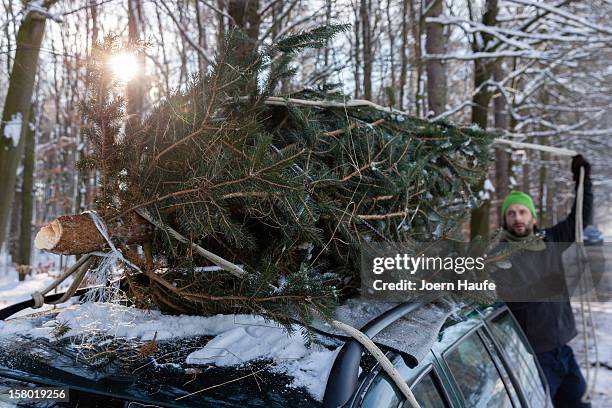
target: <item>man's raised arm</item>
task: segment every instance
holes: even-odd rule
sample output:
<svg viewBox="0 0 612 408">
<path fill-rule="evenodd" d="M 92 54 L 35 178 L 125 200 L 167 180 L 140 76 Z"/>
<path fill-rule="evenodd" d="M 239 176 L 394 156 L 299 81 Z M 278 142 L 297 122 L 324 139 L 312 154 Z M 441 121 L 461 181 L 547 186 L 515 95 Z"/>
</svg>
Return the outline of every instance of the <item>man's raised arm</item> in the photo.
<svg viewBox="0 0 612 408">
<path fill-rule="evenodd" d="M 584 159 L 582 155 L 573 156 L 571 167 L 577 191 L 580 171 L 581 166 L 585 169 L 584 185 L 583 206 L 582 216 L 583 218 L 583 225 L 586 226 L 592 223 L 593 201 L 592 183 L 590 177 L 590 163 Z M 562 245 L 563 250 L 567 249 L 575 240 L 576 206 L 576 196 L 571 211 L 567 218 L 552 227 L 545 229 L 547 240 L 551 242 L 567 243 L 567 245 Z"/>
</svg>

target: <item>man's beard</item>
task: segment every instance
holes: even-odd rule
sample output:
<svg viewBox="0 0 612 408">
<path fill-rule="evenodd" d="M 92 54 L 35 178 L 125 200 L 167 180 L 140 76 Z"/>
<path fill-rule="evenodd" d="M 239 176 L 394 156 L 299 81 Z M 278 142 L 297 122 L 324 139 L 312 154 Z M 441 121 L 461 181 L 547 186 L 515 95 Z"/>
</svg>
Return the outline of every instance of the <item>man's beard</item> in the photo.
<svg viewBox="0 0 612 408">
<path fill-rule="evenodd" d="M 523 226 L 523 230 L 524 231 L 520 232 L 515 229 L 515 225 L 512 225 L 509 229 L 512 234 L 516 236 L 521 238 L 526 237 L 532 234 L 533 232 L 533 226 L 529 226 L 526 224 L 519 224 Z"/>
</svg>

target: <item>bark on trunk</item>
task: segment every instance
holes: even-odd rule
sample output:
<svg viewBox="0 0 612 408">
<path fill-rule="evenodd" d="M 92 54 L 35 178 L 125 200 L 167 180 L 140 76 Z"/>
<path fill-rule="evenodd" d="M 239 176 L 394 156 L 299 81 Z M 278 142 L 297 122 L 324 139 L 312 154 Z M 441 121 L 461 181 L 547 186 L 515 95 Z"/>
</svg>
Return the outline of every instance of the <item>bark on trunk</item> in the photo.
<svg viewBox="0 0 612 408">
<path fill-rule="evenodd" d="M 472 111 L 472 122 L 478 125 L 483 129 L 487 130 L 488 120 L 488 111 L 491 98 L 492 95 L 487 86 L 483 86 L 491 76 L 495 62 L 490 62 L 476 58 L 474 70 L 474 89 L 479 89 L 474 95 L 472 100 L 473 104 Z M 471 212 L 470 230 L 472 239 L 478 236 L 487 237 L 490 231 L 489 224 L 490 200 L 484 200 L 481 206 Z M 497 0 L 487 0 L 485 8 L 486 10 L 482 18 L 482 24 L 489 26 L 495 26 L 498 10 Z M 484 51 L 484 47 L 492 40 L 491 34 L 483 33 L 474 33 L 473 46 L 473 52 L 479 52 Z M 481 35 L 480 39 L 477 37 Z"/>
<path fill-rule="evenodd" d="M 447 88 L 445 63 L 441 60 L 428 60 L 426 64 L 427 78 L 428 114 L 425 116 L 437 116 L 445 111 L 447 96 Z M 426 50 L 428 54 L 444 54 L 446 51 L 446 39 L 444 35 L 444 25 L 437 23 L 427 23 L 426 28 Z M 443 14 L 443 0 L 433 0 L 435 1 L 428 16 L 437 17 Z"/>
<path fill-rule="evenodd" d="M 53 253 L 67 255 L 78 255 L 106 249 L 107 244 L 88 213 L 83 214 L 62 216 L 42 227 L 36 236 L 35 241 L 36 247 Z M 121 245 L 141 244 L 148 241 L 152 238 L 153 228 L 151 224 L 135 213 L 129 214 L 105 223 L 111 240 L 116 245 Z"/>
<path fill-rule="evenodd" d="M 371 9 L 369 0 L 360 0 L 360 15 L 362 35 L 363 65 L 363 86 L 364 98 L 368 100 L 372 100 L 372 75 L 373 69 L 372 62 L 373 64 L 372 46 L 370 22 Z"/>
<path fill-rule="evenodd" d="M 408 5 L 408 0 L 402 0 L 402 25 L 401 38 L 402 36 L 401 45 L 401 64 L 399 84 L 399 109 L 404 111 L 404 106 L 405 90 L 407 79 L 408 58 L 407 54 L 408 46 L 408 22 L 407 20 L 409 4 Z"/>
<path fill-rule="evenodd" d="M 422 58 L 421 39 L 421 35 L 423 31 L 424 19 L 420 7 L 417 12 L 416 0 L 410 0 L 410 25 L 412 28 L 412 34 L 414 42 L 414 64 L 416 69 L 415 94 L 414 102 L 415 104 L 415 116 L 421 116 L 424 89 L 422 89 L 423 63 Z"/>
<path fill-rule="evenodd" d="M 230 0 L 228 6 L 228 14 L 232 17 L 236 27 L 240 29 L 246 36 L 246 41 L 242 41 L 235 52 L 238 56 L 243 67 L 249 66 L 253 62 L 254 54 L 256 50 L 258 41 L 261 21 L 261 17 L 259 13 L 259 0 Z M 254 81 L 246 85 L 245 93 L 249 94 L 255 92 L 257 85 Z"/>
<path fill-rule="evenodd" d="M 259 36 L 259 32 L 261 21 L 261 17 L 258 12 L 259 4 L 259 0 L 229 0 L 228 13 L 233 19 L 237 27 L 247 36 L 247 40 L 241 45 L 237 51 L 239 55 L 242 55 L 250 60 L 252 54 L 256 46 Z"/>
<path fill-rule="evenodd" d="M 23 167 L 23 178 L 21 196 L 20 230 L 17 263 L 21 265 L 30 265 L 31 251 L 32 226 L 33 204 L 33 188 L 35 156 L 35 130 L 28 125 L 25 143 L 26 143 Z M 19 275 L 20 281 L 25 276 L 21 274 Z M 32 107 L 32 113 L 34 108 Z"/>
<path fill-rule="evenodd" d="M 144 79 L 143 75 L 137 75 L 129 81 L 127 85 L 127 108 L 126 112 L 129 116 L 128 123 L 128 129 L 136 127 L 142 117 L 144 102 Z M 135 50 L 142 35 L 142 26 L 141 22 L 142 18 L 142 10 L 140 0 L 128 0 L 128 41 Z M 145 57 L 143 53 L 138 50 L 136 56 L 140 70 L 144 70 Z"/>
<path fill-rule="evenodd" d="M 11 209 L 15 193 L 16 173 L 19 161 L 23 153 L 26 124 L 28 123 L 31 100 L 33 92 L 38 63 L 39 50 L 44 33 L 46 17 L 36 12 L 30 11 L 20 25 L 16 41 L 16 52 L 0 125 L 0 190 L 2 194 L 0 201 L 0 249 L 4 241 Z M 5 131 L 7 124 L 15 127 L 9 132 Z M 8 134 L 12 134 L 13 138 L 4 137 Z M 54 2 L 48 1 L 44 4 L 49 5 Z M 17 144 L 14 138 L 18 138 Z"/>
<path fill-rule="evenodd" d="M 499 224 L 501 225 L 503 218 L 501 212 L 501 208 L 503 201 L 509 192 L 509 155 L 504 146 L 498 146 L 495 151 L 495 186 L 497 202 L 496 213 L 500 218 Z M 494 116 L 496 129 L 501 130 L 507 130 L 510 124 L 507 103 L 501 94 L 498 94 L 494 101 L 494 106 L 495 112 Z M 504 72 L 500 62 L 494 69 L 494 76 L 496 81 L 499 82 L 503 79 Z"/>
</svg>

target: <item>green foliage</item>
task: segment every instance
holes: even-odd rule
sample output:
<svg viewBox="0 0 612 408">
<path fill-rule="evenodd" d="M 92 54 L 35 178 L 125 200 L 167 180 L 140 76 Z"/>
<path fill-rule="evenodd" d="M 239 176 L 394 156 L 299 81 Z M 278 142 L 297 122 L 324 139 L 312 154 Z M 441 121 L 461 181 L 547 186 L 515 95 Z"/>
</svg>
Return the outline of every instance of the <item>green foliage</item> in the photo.
<svg viewBox="0 0 612 408">
<path fill-rule="evenodd" d="M 103 42 L 94 45 L 88 66 L 88 79 L 89 87 L 86 101 L 81 105 L 81 109 L 85 125 L 82 130 L 85 138 L 91 144 L 94 154 L 89 157 L 84 157 L 76 166 L 82 171 L 93 168 L 98 169 L 103 177 L 100 183 L 100 193 L 97 200 L 101 209 L 112 205 L 113 197 L 117 196 L 118 186 L 117 177 L 121 169 L 122 153 L 118 143 L 125 114 L 123 97 L 116 92 L 117 84 L 108 68 L 107 57 L 121 49 L 115 36 L 107 36 Z"/>
<path fill-rule="evenodd" d="M 187 247 L 171 239 L 165 231 L 158 231 L 154 246 L 158 254 L 165 254 L 168 270 L 151 278 L 151 297 L 162 309 L 187 313 L 254 312 L 288 323 L 294 316 L 308 322 L 314 309 L 328 317 L 338 297 L 354 294 L 359 285 L 360 244 L 376 241 L 436 240 L 458 225 L 476 199 L 471 190 L 484 176 L 489 158 L 490 135 L 476 129 L 455 127 L 445 122 L 434 123 L 397 113 L 366 107 L 325 106 L 326 102 L 343 100 L 344 96 L 327 85 L 288 96 L 302 100 L 318 101 L 313 107 L 291 102 L 272 104 L 265 98 L 273 94 L 279 80 L 293 74 L 291 63 L 294 53 L 306 47 L 319 46 L 347 26 L 329 26 L 293 36 L 245 58 L 236 56 L 242 36 L 236 32 L 227 38 L 209 73 L 195 77 L 186 91 L 177 93 L 160 104 L 140 126 L 133 126 L 123 138 L 113 137 L 114 155 L 107 156 L 107 135 L 117 130 L 116 119 L 120 112 L 116 100 L 92 92 L 89 113 L 97 100 L 114 113 L 108 113 L 109 121 L 99 120 L 104 110 L 93 111 L 91 137 L 96 148 L 97 167 L 108 175 L 105 202 L 114 204 L 117 214 L 144 206 L 149 212 L 196 243 L 227 260 L 243 266 L 250 276 L 241 280 L 224 271 L 198 272 L 193 267 L 211 265 Z M 95 80 L 105 84 L 103 75 Z"/>
<path fill-rule="evenodd" d="M 275 44 L 275 48 L 282 53 L 294 53 L 309 48 L 313 49 L 326 47 L 329 39 L 340 33 L 350 31 L 352 25 L 348 24 L 332 24 L 315 28 L 311 30 L 302 32 L 280 40 Z"/>
<path fill-rule="evenodd" d="M 64 321 L 61 321 L 56 323 L 51 332 L 51 334 L 55 339 L 59 339 L 61 338 L 71 330 L 71 328 L 68 323 Z"/>
</svg>

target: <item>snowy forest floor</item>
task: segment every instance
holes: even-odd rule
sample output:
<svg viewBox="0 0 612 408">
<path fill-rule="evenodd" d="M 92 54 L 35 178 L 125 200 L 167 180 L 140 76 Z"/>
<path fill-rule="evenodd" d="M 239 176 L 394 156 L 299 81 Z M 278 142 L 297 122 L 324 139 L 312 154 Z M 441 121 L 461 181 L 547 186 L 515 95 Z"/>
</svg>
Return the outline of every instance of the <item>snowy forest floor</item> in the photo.
<svg viewBox="0 0 612 408">
<path fill-rule="evenodd" d="M 612 303 L 608 302 L 596 304 L 592 305 L 593 317 L 595 323 L 597 336 L 598 355 L 600 366 L 597 372 L 596 384 L 592 403 L 592 408 L 612 408 L 612 362 Z M 586 366 L 584 342 L 581 329 L 582 329 L 579 311 L 579 305 L 573 304 L 576 317 L 577 328 L 579 332 L 578 336 L 570 343 L 583 374 L 586 376 Z M 589 338 L 589 353 L 590 375 L 592 378 L 595 374 L 595 351 L 593 343 Z"/>
<path fill-rule="evenodd" d="M 40 291 L 44 289 L 56 279 L 60 274 L 60 257 L 52 254 L 43 253 L 38 250 L 34 257 L 33 268 L 33 273 L 23 281 L 18 281 L 18 275 L 13 266 L 9 265 L 8 258 L 5 253 L 0 255 L 0 308 L 8 306 L 31 298 L 31 294 L 36 291 Z M 51 293 L 61 292 L 68 289 L 73 279 L 69 277 L 55 290 Z M 61 261 L 63 265 L 70 265 L 74 262 L 73 257 L 68 258 L 64 257 Z M 32 313 L 32 309 L 27 309 L 13 316 L 15 317 L 27 314 Z M 38 311 L 51 309 L 55 306 L 50 305 L 46 305 Z"/>
<path fill-rule="evenodd" d="M 593 408 L 612 408 L 612 301 L 592 304 L 593 318 L 596 326 L 598 355 L 600 366 L 597 372 L 596 385 L 592 404 Z M 578 336 L 569 344 L 572 348 L 584 375 L 586 375 L 585 347 L 582 332 L 582 324 L 579 303 L 573 302 L 573 306 L 578 332 Z M 598 226 L 605 236 L 605 242 L 612 242 L 612 212 L 607 204 L 599 207 L 599 213 L 595 216 Z M 588 339 L 589 347 L 588 353 L 591 377 L 595 374 L 595 349 L 592 339 Z M 606 262 L 612 262 L 608 258 Z"/>
</svg>

